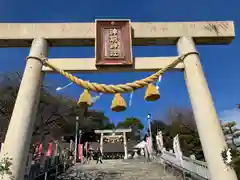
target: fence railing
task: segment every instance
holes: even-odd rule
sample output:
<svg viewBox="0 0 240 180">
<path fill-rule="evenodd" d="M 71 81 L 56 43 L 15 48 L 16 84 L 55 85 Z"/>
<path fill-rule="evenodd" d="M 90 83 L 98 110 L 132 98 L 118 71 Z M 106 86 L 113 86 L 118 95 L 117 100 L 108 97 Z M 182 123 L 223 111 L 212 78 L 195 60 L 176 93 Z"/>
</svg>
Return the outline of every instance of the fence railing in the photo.
<svg viewBox="0 0 240 180">
<path fill-rule="evenodd" d="M 182 168 L 183 170 L 185 169 L 190 172 L 195 174 L 205 179 L 210 179 L 209 173 L 206 162 L 204 162 L 192 159 L 187 157 L 183 157 L 182 160 L 182 161 L 175 156 L 175 154 L 167 151 L 166 151 L 162 153 L 161 158 L 167 163 L 169 163 L 170 162 L 178 167 Z"/>
<path fill-rule="evenodd" d="M 56 179 L 59 174 L 65 172 L 68 167 L 69 167 L 69 163 L 63 159 L 59 159 L 61 158 L 58 156 L 54 156 L 56 157 L 49 158 L 46 160 L 43 169 L 40 164 L 41 163 L 36 163 L 31 165 L 29 169 L 28 174 L 25 175 L 25 180 L 40 180 L 44 179 L 45 180 Z"/>
</svg>

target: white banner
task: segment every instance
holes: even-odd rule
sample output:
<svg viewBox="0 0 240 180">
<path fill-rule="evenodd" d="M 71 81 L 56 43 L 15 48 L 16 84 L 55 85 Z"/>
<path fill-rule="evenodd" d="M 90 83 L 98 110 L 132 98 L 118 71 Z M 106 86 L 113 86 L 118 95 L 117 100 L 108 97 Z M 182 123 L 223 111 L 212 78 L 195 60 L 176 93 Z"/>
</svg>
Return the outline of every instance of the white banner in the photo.
<svg viewBox="0 0 240 180">
<path fill-rule="evenodd" d="M 156 137 L 157 147 L 159 151 L 163 151 L 162 150 L 164 147 L 163 140 L 162 131 L 158 131 L 158 133 Z"/>
<path fill-rule="evenodd" d="M 74 151 L 74 145 L 75 147 L 73 140 L 70 140 L 70 145 L 69 143 L 70 147 L 69 146 L 70 151 Z"/>
<path fill-rule="evenodd" d="M 149 154 L 149 158 L 152 158 L 153 149 L 152 148 L 152 144 L 151 137 L 147 137 L 146 140 L 146 146 Z"/>
<path fill-rule="evenodd" d="M 179 161 L 182 166 L 183 166 L 183 162 L 182 155 L 183 157 L 182 152 L 180 146 L 179 139 L 179 135 L 177 134 L 174 138 L 173 142 L 173 146 L 174 152 L 176 156 L 176 157 Z"/>
<path fill-rule="evenodd" d="M 151 154 L 152 150 L 151 138 L 149 137 L 146 138 L 146 143 L 149 154 L 150 152 Z"/>
</svg>

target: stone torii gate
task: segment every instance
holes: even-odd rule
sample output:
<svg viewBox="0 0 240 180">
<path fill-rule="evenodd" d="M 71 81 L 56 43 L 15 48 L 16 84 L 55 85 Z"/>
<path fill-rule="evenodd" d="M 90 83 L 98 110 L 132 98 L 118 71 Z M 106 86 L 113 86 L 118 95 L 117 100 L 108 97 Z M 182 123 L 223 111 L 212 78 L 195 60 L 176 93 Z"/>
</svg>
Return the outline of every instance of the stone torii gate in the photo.
<svg viewBox="0 0 240 180">
<path fill-rule="evenodd" d="M 126 134 L 127 132 L 131 132 L 133 130 L 131 129 L 116 129 L 112 130 L 95 130 L 96 135 L 97 134 L 100 134 L 101 135 L 100 140 L 100 149 L 103 154 L 103 141 L 104 137 L 114 137 L 119 136 L 114 134 L 116 133 L 122 133 L 123 135 L 124 148 L 124 152 L 125 154 L 124 159 L 127 159 L 128 158 L 127 143 Z M 111 133 L 113 135 L 104 135 L 107 133 Z"/>
<path fill-rule="evenodd" d="M 227 168 L 223 161 L 221 154 L 223 150 L 227 147 L 215 108 L 212 99 L 201 65 L 195 44 L 229 44 L 233 40 L 235 35 L 233 22 L 229 21 L 220 21 L 216 22 L 172 22 L 162 23 L 158 22 L 150 23 L 129 23 L 133 33 L 133 41 L 125 41 L 124 46 L 134 45 L 177 45 L 179 56 L 187 54 L 183 59 L 183 61 L 174 66 L 173 70 L 184 70 L 185 79 L 189 94 L 203 150 L 210 174 L 212 180 L 237 180 L 234 170 Z M 24 172 L 25 164 L 36 115 L 40 92 L 40 87 L 44 72 L 54 72 L 51 68 L 43 66 L 48 55 L 48 47 L 53 46 L 94 46 L 96 35 L 95 23 L 0 23 L 0 47 L 27 47 L 31 46 L 24 73 L 6 136 L 3 150 L 1 156 L 6 153 L 12 160 L 13 165 L 9 168 L 16 180 L 22 180 Z M 75 59 L 49 59 L 47 61 L 60 69 L 71 72 L 88 72 L 147 71 L 156 71 L 166 67 L 179 57 L 136 57 L 135 61 L 132 65 L 119 67 L 122 63 L 113 63 L 117 66 L 109 66 L 105 68 L 101 66 L 96 66 L 95 58 Z M 132 56 L 128 53 L 128 59 L 123 64 L 132 64 L 128 61 Z M 4 180 L 9 180 L 12 178 L 8 175 L 4 175 Z M 114 57 L 119 52 L 114 52 Z"/>
</svg>

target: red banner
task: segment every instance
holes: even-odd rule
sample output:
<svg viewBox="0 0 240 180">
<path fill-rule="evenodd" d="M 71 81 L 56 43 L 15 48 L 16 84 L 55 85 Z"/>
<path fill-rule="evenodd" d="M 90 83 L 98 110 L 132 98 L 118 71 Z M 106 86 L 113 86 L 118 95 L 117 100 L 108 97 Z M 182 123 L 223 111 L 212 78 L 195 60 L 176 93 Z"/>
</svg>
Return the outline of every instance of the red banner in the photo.
<svg viewBox="0 0 240 180">
<path fill-rule="evenodd" d="M 49 143 L 48 147 L 47 156 L 48 157 L 52 156 L 53 147 L 52 143 Z"/>
<path fill-rule="evenodd" d="M 148 137 L 146 139 L 146 145 L 149 152 L 150 154 L 152 151 L 152 144 L 151 139 L 152 138 Z"/>
<path fill-rule="evenodd" d="M 38 144 L 35 149 L 35 152 L 37 155 L 41 155 L 42 151 L 42 144 Z"/>
<path fill-rule="evenodd" d="M 38 154 L 41 155 L 42 154 L 43 146 L 41 143 L 38 148 Z"/>
<path fill-rule="evenodd" d="M 79 160 L 83 161 L 82 160 L 83 158 L 83 147 L 82 149 L 83 145 L 82 144 L 78 144 L 78 150 Z"/>
</svg>

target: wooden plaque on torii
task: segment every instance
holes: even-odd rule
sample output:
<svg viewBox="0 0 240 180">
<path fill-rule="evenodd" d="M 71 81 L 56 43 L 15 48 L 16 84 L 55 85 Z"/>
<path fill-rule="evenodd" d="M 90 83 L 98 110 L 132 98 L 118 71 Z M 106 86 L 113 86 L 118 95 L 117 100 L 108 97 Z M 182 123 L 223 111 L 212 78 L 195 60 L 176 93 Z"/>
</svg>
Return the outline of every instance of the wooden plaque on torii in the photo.
<svg viewBox="0 0 240 180">
<path fill-rule="evenodd" d="M 132 57 L 132 46 L 131 31 L 130 20 L 96 20 L 96 32 L 95 47 L 96 65 L 99 66 L 110 65 L 114 66 L 123 65 L 131 65 L 133 64 Z"/>
</svg>

